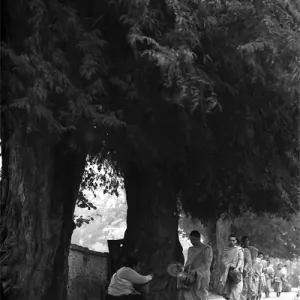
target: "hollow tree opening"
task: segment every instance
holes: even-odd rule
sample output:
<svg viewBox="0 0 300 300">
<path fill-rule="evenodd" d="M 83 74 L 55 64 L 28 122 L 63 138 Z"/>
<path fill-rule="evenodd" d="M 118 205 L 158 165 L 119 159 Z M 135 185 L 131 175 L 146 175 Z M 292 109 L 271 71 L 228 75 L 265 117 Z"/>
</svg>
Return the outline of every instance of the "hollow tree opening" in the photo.
<svg viewBox="0 0 300 300">
<path fill-rule="evenodd" d="M 107 280 L 118 269 L 121 255 L 120 250 L 120 244 L 123 245 L 122 242 L 126 228 L 126 218 L 127 208 L 126 197 L 123 185 L 123 178 L 113 170 L 110 162 L 105 162 L 100 165 L 93 161 L 87 164 L 83 181 L 93 173 L 92 180 L 95 185 L 91 184 L 82 184 L 81 188 L 84 198 L 78 202 L 74 213 L 74 217 L 77 227 L 74 231 L 72 237 L 72 243 L 80 246 L 89 248 L 91 250 L 99 252 L 109 252 L 111 259 L 108 265 Z M 114 245 L 112 250 L 110 246 L 111 242 Z M 76 282 L 73 284 L 76 286 Z"/>
</svg>

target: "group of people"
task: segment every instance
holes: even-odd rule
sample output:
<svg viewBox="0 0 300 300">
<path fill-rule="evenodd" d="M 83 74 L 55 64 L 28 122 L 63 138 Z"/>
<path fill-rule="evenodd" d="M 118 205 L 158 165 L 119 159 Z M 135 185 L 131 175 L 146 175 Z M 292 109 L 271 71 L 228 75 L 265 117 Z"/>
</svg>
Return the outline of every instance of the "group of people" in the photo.
<svg viewBox="0 0 300 300">
<path fill-rule="evenodd" d="M 241 241 L 241 245 L 237 245 L 238 241 L 236 235 L 230 235 L 228 239 L 228 245 L 223 251 L 221 256 L 219 270 L 220 274 L 217 289 L 217 293 L 222 296 L 227 300 L 259 300 L 264 292 L 267 299 L 269 298 L 272 284 L 279 298 L 286 273 L 282 264 L 279 264 L 275 271 L 272 267 L 268 258 L 264 261 L 264 256 L 257 248 L 250 246 L 250 242 L 249 237 L 244 236 Z M 201 242 L 201 234 L 197 231 L 192 231 L 189 237 L 192 245 L 188 250 L 187 260 L 184 266 L 177 276 L 177 287 L 179 290 L 179 300 L 207 300 L 210 280 L 210 269 L 213 258 L 213 252 L 211 247 Z M 122 268 L 117 271 L 112 278 L 108 290 L 108 300 L 119 299 L 136 300 L 140 300 L 144 299 L 142 294 L 136 290 L 135 285 L 144 285 L 150 282 L 154 276 L 151 275 L 143 276 L 138 273 L 138 261 L 134 258 L 129 258 Z"/>
<path fill-rule="evenodd" d="M 264 257 L 264 254 L 258 251 L 258 249 L 250 245 L 249 237 L 243 236 L 241 245 L 243 250 L 244 257 L 243 278 L 243 291 L 241 295 L 241 300 L 254 299 L 261 299 L 264 292 L 267 299 L 270 295 L 271 288 L 272 284 L 276 293 L 277 297 L 280 297 L 285 280 L 286 276 L 286 270 L 280 262 L 274 270 L 273 266 L 271 264 L 269 257 Z"/>
</svg>

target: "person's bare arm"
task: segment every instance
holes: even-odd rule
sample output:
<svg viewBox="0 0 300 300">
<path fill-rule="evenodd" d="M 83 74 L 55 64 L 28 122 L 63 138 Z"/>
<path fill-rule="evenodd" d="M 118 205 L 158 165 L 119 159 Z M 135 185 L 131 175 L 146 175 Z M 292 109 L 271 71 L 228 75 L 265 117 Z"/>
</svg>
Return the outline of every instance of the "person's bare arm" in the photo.
<svg viewBox="0 0 300 300">
<path fill-rule="evenodd" d="M 244 271 L 245 274 L 249 274 L 251 271 L 252 267 L 252 263 L 251 256 L 247 253 L 245 251 L 249 250 L 248 249 L 244 249 Z"/>
<path fill-rule="evenodd" d="M 137 273 L 137 272 L 130 268 L 127 268 L 121 271 L 120 277 L 121 277 L 128 280 L 134 284 L 144 284 L 148 282 L 152 279 L 152 276 L 150 275 L 144 276 Z"/>
</svg>

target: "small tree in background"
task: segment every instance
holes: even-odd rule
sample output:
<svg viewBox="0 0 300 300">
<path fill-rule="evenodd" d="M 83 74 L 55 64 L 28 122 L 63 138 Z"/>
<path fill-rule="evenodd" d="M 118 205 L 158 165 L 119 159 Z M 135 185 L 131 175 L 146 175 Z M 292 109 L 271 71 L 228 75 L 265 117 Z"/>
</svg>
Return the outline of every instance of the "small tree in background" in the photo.
<svg viewBox="0 0 300 300">
<path fill-rule="evenodd" d="M 190 215 L 181 214 L 179 220 L 179 234 L 181 234 L 183 238 L 188 238 L 191 231 L 193 230 L 197 230 L 201 234 L 205 241 L 207 239 L 205 231 L 205 227 L 203 225 L 198 219 L 190 217 L 192 216 Z"/>
</svg>

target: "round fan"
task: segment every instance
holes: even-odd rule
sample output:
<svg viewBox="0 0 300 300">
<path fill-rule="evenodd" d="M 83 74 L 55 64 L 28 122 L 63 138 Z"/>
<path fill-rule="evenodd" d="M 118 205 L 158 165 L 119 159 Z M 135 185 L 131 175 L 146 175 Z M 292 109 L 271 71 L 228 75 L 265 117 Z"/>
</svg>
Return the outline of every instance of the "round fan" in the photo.
<svg viewBox="0 0 300 300">
<path fill-rule="evenodd" d="M 173 277 L 177 277 L 178 274 L 183 271 L 183 265 L 181 263 L 175 262 L 176 263 L 172 263 L 167 267 L 167 271 L 169 275 Z"/>
</svg>

